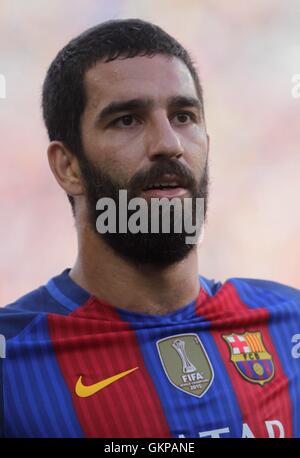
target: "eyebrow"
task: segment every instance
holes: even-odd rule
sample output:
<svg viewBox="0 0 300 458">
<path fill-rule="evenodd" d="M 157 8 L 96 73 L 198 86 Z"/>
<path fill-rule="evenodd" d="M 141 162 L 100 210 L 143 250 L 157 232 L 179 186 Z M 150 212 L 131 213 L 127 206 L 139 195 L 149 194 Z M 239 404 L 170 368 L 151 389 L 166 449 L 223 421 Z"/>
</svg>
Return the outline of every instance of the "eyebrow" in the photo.
<svg viewBox="0 0 300 458">
<path fill-rule="evenodd" d="M 102 122 L 103 122 L 109 117 L 118 113 L 123 112 L 137 110 L 141 111 L 153 108 L 154 104 L 153 100 L 149 98 L 136 98 L 123 101 L 114 101 L 109 104 L 100 111 L 97 115 L 95 121 L 95 126 L 97 126 Z M 167 99 L 167 106 L 173 109 L 187 107 L 196 108 L 199 112 L 202 110 L 202 106 L 198 98 L 186 96 L 172 96 Z"/>
</svg>

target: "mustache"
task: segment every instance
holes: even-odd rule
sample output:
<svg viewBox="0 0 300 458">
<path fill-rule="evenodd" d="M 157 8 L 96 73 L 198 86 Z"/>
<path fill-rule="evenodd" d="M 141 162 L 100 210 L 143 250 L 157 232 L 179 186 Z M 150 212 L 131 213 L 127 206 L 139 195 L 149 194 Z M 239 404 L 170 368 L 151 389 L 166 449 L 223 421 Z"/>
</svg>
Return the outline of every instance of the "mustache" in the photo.
<svg viewBox="0 0 300 458">
<path fill-rule="evenodd" d="M 132 177 L 128 184 L 128 188 L 133 194 L 137 194 L 144 189 L 145 189 L 148 184 L 157 181 L 164 175 L 171 175 L 179 179 L 183 186 L 193 192 L 197 187 L 195 179 L 191 171 L 181 163 L 170 160 L 163 159 L 158 162 L 154 164 L 151 168 L 145 171 L 140 171 Z"/>
<path fill-rule="evenodd" d="M 155 163 L 147 170 L 141 170 L 134 175 L 129 180 L 121 182 L 116 180 L 109 174 L 93 164 L 86 157 L 82 157 L 80 163 L 80 170 L 83 180 L 83 184 L 88 196 L 94 201 L 104 196 L 111 197 L 118 202 L 118 193 L 120 189 L 127 189 L 129 199 L 139 196 L 149 183 L 157 181 L 164 175 L 171 175 L 180 180 L 181 185 L 190 191 L 192 196 L 207 197 L 208 191 L 208 169 L 207 164 L 199 184 L 195 179 L 191 170 L 181 163 L 172 159 L 162 158 Z"/>
</svg>

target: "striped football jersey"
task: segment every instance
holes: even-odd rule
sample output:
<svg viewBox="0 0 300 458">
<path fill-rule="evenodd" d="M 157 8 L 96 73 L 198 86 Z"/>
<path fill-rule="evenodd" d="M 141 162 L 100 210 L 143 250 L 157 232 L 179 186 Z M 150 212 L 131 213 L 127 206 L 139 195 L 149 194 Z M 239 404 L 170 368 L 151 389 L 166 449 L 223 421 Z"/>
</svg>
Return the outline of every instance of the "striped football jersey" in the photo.
<svg viewBox="0 0 300 458">
<path fill-rule="evenodd" d="M 244 437 L 300 437 L 300 291 L 275 282 L 254 279 L 232 278 L 222 283 L 199 276 L 199 295 L 192 303 L 184 305 L 174 312 L 162 316 L 130 312 L 103 302 L 80 287 L 71 279 L 67 268 L 63 273 L 53 278 L 46 284 L 0 310 L 0 437 L 75 438 L 87 437 L 122 438 L 153 437 L 157 438 Z"/>
</svg>

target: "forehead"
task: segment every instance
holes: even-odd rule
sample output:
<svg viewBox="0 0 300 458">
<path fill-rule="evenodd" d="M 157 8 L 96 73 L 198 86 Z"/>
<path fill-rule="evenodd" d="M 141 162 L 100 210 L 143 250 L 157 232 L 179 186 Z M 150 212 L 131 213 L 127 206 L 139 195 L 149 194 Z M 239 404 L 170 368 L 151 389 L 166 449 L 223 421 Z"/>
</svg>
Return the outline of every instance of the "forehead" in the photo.
<svg viewBox="0 0 300 458">
<path fill-rule="evenodd" d="M 172 56 L 165 56 L 160 54 L 152 57 L 144 56 L 139 56 L 132 58 L 121 58 L 107 63 L 103 62 L 99 62 L 86 72 L 84 80 L 85 89 L 87 96 L 87 109 L 98 108 L 114 100 L 119 100 L 140 97 L 147 97 L 156 99 L 162 103 L 169 97 L 181 95 L 197 97 L 194 81 L 190 72 L 184 62 L 177 58 Z"/>
</svg>

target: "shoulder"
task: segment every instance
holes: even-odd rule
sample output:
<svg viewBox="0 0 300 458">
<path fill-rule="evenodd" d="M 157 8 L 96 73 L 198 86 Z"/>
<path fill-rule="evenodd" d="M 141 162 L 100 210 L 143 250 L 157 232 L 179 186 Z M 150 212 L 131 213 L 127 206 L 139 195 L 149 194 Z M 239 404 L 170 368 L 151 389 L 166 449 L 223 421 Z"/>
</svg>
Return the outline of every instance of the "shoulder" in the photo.
<svg viewBox="0 0 300 458">
<path fill-rule="evenodd" d="M 272 308 L 274 306 L 278 306 L 278 304 L 289 303 L 292 305 L 300 306 L 300 290 L 282 283 L 269 280 L 246 278 L 231 278 L 226 281 L 232 284 L 241 298 L 251 306 Z"/>
<path fill-rule="evenodd" d="M 270 308 L 273 306 L 278 306 L 278 304 L 287 303 L 293 304 L 300 307 L 300 290 L 282 283 L 269 280 L 250 278 L 246 278 L 236 277 L 230 278 L 223 282 L 208 278 L 199 275 L 201 285 L 205 291 L 210 296 L 214 296 L 225 289 L 229 288 L 233 288 L 243 302 L 252 307 L 265 307 Z"/>
<path fill-rule="evenodd" d="M 5 369 L 4 362 L 8 353 L 9 347 L 26 329 L 30 329 L 33 324 L 45 316 L 49 313 L 65 314 L 70 312 L 50 294 L 45 284 L 22 296 L 13 302 L 8 304 L 4 307 L 0 307 L 0 438 L 4 436 L 4 427 L 3 423 L 4 419 L 3 382 L 3 373 Z"/>
<path fill-rule="evenodd" d="M 8 304 L 4 307 L 0 307 L 0 334 L 5 335 L 6 339 L 16 336 L 19 332 L 33 320 L 37 315 L 49 313 L 54 313 L 65 314 L 66 312 L 63 306 L 54 299 L 49 293 L 48 289 L 44 286 L 39 287 L 22 296 L 13 302 Z"/>
<path fill-rule="evenodd" d="M 4 335 L 6 339 L 13 337 L 19 333 L 42 309 L 43 299 L 42 287 L 41 287 L 24 295 L 13 302 L 5 306 L 0 308 L 0 334 Z"/>
</svg>

